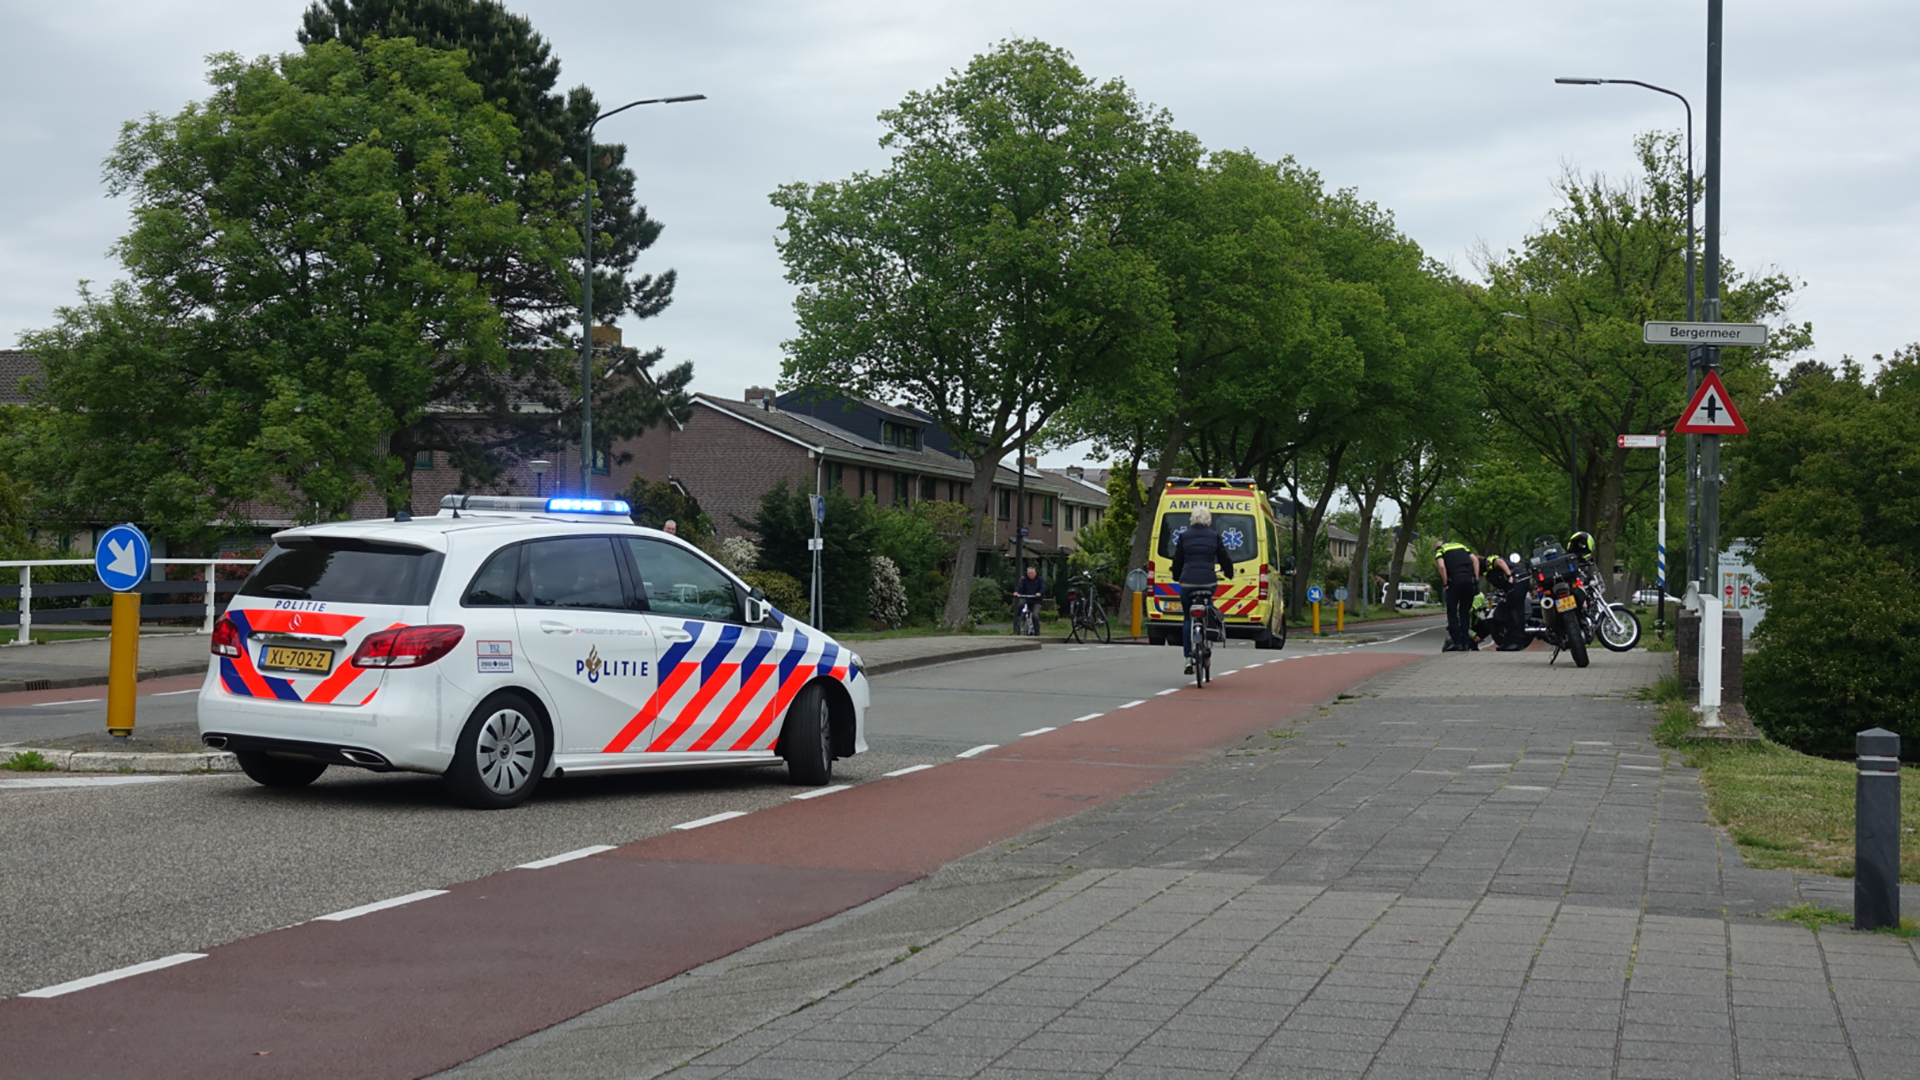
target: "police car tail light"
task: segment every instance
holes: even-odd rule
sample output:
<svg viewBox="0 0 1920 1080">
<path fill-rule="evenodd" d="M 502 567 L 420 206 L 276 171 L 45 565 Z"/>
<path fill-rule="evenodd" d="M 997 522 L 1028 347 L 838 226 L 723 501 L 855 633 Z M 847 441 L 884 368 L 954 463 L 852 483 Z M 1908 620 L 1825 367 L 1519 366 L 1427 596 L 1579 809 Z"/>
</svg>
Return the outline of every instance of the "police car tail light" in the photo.
<svg viewBox="0 0 1920 1080">
<path fill-rule="evenodd" d="M 431 624 L 385 630 L 370 635 L 361 642 L 351 661 L 354 666 L 362 668 L 399 668 L 424 666 L 435 662 L 449 653 L 461 640 L 464 634 L 464 626 L 449 624 Z"/>
<path fill-rule="evenodd" d="M 210 652 L 214 655 L 237 658 L 241 655 L 240 636 L 237 626 L 228 616 L 222 615 L 216 623 L 211 636 Z"/>
</svg>

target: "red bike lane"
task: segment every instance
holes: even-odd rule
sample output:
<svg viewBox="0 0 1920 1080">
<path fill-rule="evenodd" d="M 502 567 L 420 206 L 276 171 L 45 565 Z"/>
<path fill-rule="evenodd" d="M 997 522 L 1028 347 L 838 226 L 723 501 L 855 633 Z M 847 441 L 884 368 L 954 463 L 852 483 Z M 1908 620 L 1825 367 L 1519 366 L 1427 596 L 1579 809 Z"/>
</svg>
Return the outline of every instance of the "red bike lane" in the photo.
<svg viewBox="0 0 1920 1080">
<path fill-rule="evenodd" d="M 1242 670 L 1205 688 L 1158 697 L 970 758 L 638 843 L 544 869 L 515 869 L 447 887 L 446 893 L 343 921 L 313 921 L 208 949 L 205 958 L 54 997 L 0 1001 L 0 1077 L 411 1077 L 426 1076 L 758 942 L 868 902 L 974 851 L 1158 783 L 1266 726 L 1309 712 L 1342 691 L 1422 656 L 1363 652 L 1299 657 Z"/>
</svg>

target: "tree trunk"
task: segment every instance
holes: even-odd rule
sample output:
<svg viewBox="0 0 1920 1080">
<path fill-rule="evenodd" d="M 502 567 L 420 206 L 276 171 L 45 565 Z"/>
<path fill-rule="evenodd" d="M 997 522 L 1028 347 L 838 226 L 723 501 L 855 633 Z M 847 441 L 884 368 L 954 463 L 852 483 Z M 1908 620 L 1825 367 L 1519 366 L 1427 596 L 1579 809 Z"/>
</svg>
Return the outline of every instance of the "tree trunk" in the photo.
<svg viewBox="0 0 1920 1080">
<path fill-rule="evenodd" d="M 1305 610 L 1307 588 L 1314 583 L 1314 554 L 1318 537 L 1324 521 L 1326 509 L 1339 482 L 1340 464 L 1348 446 L 1346 442 L 1334 447 L 1326 458 L 1327 475 L 1313 510 L 1307 521 L 1306 542 L 1303 547 L 1304 562 L 1294 578 L 1294 595 L 1290 603 L 1293 610 Z"/>
<path fill-rule="evenodd" d="M 1006 448 L 994 448 L 974 461 L 974 479 L 968 506 L 973 518 L 970 528 L 963 529 L 957 544 L 954 572 L 949 594 L 941 619 L 941 626 L 954 630 L 962 629 L 968 621 L 976 560 L 983 536 L 992 526 L 993 483 L 1000 459 Z"/>
<path fill-rule="evenodd" d="M 1177 412 L 1170 425 L 1167 437 L 1161 447 L 1154 465 L 1155 478 L 1147 491 L 1140 507 L 1130 557 L 1130 568 L 1144 567 L 1151 557 L 1153 542 L 1153 530 L 1159 502 L 1166 487 L 1166 479 L 1172 471 L 1185 442 L 1186 424 L 1183 412 Z"/>
</svg>

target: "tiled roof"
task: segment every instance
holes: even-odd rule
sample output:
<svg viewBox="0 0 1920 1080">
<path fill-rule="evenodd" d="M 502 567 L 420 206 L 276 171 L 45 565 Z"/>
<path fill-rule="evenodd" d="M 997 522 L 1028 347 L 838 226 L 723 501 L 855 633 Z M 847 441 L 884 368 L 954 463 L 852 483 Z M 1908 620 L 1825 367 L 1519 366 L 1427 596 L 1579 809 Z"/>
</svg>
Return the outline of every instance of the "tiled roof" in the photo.
<svg viewBox="0 0 1920 1080">
<path fill-rule="evenodd" d="M 914 450 L 882 445 L 814 417 L 777 409 L 764 409 L 757 404 L 701 393 L 694 395 L 698 401 L 746 422 L 758 424 L 809 446 L 819 447 L 843 457 L 861 459 L 878 465 L 971 478 L 972 466 L 965 459 L 930 449 Z"/>
<path fill-rule="evenodd" d="M 0 350 L 0 404 L 25 404 L 29 399 L 21 385 L 23 381 L 41 375 L 41 365 L 38 357 L 33 353 L 22 350 Z"/>
</svg>

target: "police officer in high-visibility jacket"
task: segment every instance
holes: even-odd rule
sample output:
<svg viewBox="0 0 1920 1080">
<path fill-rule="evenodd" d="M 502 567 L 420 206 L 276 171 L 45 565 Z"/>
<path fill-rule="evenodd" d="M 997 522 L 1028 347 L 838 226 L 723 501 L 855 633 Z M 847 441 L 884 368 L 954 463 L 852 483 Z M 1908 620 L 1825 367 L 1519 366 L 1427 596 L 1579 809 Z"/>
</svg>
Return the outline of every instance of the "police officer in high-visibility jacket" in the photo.
<svg viewBox="0 0 1920 1080">
<path fill-rule="evenodd" d="M 1471 616 L 1473 599 L 1479 590 L 1480 560 L 1470 548 L 1457 542 L 1435 541 L 1436 567 L 1442 583 L 1448 622 L 1448 641 L 1441 651 L 1466 651 L 1474 647 L 1471 638 Z"/>
</svg>

